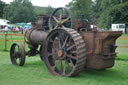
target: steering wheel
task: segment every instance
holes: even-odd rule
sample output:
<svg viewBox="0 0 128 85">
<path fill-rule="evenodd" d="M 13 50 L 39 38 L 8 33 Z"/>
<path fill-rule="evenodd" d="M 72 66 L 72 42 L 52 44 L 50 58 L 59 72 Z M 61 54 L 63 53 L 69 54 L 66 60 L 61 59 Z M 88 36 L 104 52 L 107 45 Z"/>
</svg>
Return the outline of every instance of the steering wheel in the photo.
<svg viewBox="0 0 128 85">
<path fill-rule="evenodd" d="M 51 15 L 49 19 L 49 28 L 50 30 L 55 29 L 59 27 L 63 27 L 72 28 L 72 13 L 69 9 L 60 7 L 60 8 L 55 9 Z"/>
</svg>

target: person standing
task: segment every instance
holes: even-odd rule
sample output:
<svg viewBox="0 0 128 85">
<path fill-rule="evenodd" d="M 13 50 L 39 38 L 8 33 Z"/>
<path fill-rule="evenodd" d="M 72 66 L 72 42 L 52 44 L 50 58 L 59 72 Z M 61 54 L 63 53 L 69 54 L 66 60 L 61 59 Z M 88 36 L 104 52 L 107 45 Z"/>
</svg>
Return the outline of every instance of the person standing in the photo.
<svg viewBox="0 0 128 85">
<path fill-rule="evenodd" d="M 8 34 L 8 26 L 5 26 L 4 31 L 5 34 Z"/>
<path fill-rule="evenodd" d="M 16 26 L 16 32 L 18 35 L 19 30 L 18 26 L 17 28 Z"/>
</svg>

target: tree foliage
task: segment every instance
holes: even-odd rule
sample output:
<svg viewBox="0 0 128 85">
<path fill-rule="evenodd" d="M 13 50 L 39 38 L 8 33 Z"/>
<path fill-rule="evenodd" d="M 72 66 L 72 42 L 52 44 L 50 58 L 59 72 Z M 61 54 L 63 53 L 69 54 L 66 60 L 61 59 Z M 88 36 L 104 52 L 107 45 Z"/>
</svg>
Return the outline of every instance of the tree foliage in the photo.
<svg viewBox="0 0 128 85">
<path fill-rule="evenodd" d="M 37 15 L 44 14 L 47 15 L 45 14 L 50 15 L 52 13 L 55 8 L 54 8 L 49 5 L 48 7 L 44 7 L 34 6 L 34 10 L 36 14 Z"/>
<path fill-rule="evenodd" d="M 72 2 L 71 2 L 66 6 L 69 7 L 71 9 L 74 15 L 85 15 L 87 19 L 89 19 L 91 10 L 91 0 L 72 0 Z"/>
<path fill-rule="evenodd" d="M 0 0 L 0 17 L 4 16 L 3 15 L 3 10 L 6 4 L 4 4 L 6 3 Z"/>
<path fill-rule="evenodd" d="M 111 24 L 114 23 L 122 23 L 127 24 L 128 22 L 128 0 L 72 0 L 72 2 L 71 2 L 66 6 L 69 7 L 73 12 L 73 14 L 78 14 L 76 15 L 83 14 L 87 17 L 85 18 L 87 18 L 92 21 L 90 22 L 93 23 L 93 21 L 96 21 L 96 23 L 99 27 L 106 28 L 110 28 Z"/>
<path fill-rule="evenodd" d="M 35 13 L 33 9 L 35 8 L 33 7 L 31 2 L 28 0 L 14 0 L 14 1 L 9 4 L 9 5 L 4 8 L 4 15 L 3 13 L 4 18 L 5 18 L 9 20 L 13 23 L 20 22 L 30 22 L 34 20 L 35 18 Z"/>
<path fill-rule="evenodd" d="M 97 16 L 98 25 L 101 27 L 106 28 L 110 28 L 111 24 L 114 23 L 124 23 L 124 24 L 128 23 L 128 17 L 127 19 L 128 15 L 128 9 L 127 11 L 128 7 L 128 1 L 126 0 L 96 0 L 96 2 L 94 2 L 95 4 L 93 7 L 94 11 L 93 12 L 95 16 L 96 18 Z"/>
</svg>

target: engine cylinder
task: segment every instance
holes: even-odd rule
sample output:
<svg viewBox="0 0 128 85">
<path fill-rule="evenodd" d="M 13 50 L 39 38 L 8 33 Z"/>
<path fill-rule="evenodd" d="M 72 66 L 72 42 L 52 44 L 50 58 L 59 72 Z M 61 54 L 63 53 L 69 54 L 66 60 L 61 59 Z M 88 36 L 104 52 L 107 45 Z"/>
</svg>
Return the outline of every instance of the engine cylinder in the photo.
<svg viewBox="0 0 128 85">
<path fill-rule="evenodd" d="M 48 34 L 48 33 L 42 30 L 38 29 L 33 29 L 35 30 L 31 29 L 27 31 L 25 35 L 25 36 L 31 44 L 38 45 L 39 44 L 43 44 L 43 43 L 46 38 Z"/>
</svg>

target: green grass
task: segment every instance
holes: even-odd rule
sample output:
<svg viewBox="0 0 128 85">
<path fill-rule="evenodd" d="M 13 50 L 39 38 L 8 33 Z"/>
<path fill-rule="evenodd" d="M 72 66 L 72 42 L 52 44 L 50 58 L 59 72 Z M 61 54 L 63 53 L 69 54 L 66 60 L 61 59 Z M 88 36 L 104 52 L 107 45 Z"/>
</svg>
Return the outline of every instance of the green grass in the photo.
<svg viewBox="0 0 128 85">
<path fill-rule="evenodd" d="M 118 52 L 117 57 L 118 55 L 117 59 L 120 59 L 123 60 L 121 59 L 128 60 L 128 48 L 119 48 L 119 46 L 116 50 L 117 54 Z M 128 46 L 128 40 L 119 40 L 119 38 L 116 42 L 117 45 L 126 46 Z M 123 35 L 120 37 L 124 38 L 128 38 L 128 35 Z"/>
<path fill-rule="evenodd" d="M 86 69 L 82 72 L 81 72 L 79 76 L 73 77 L 67 78 L 69 77 L 64 77 L 54 76 L 49 73 L 46 68 L 44 63 L 41 61 L 39 57 L 27 57 L 26 62 L 26 63 L 23 67 L 19 67 L 11 64 L 9 56 L 9 52 L 4 52 L 0 51 L 0 85 L 61 85 L 59 84 L 64 85 L 127 85 L 128 81 L 128 61 L 116 60 L 116 63 L 114 67 L 110 69 L 108 69 L 104 71 L 98 71 L 94 70 Z"/>
<path fill-rule="evenodd" d="M 45 65 L 38 56 L 34 57 L 26 57 L 26 62 L 24 66 L 23 67 L 19 67 L 11 64 L 10 58 L 9 56 L 9 52 L 5 52 L 3 51 L 4 47 L 4 43 L 2 42 L 0 42 L 0 85 L 128 85 L 128 48 L 117 48 L 118 56 L 116 60 L 115 61 L 115 65 L 113 68 L 107 69 L 103 71 L 98 71 L 89 69 L 85 69 L 84 71 L 79 74 L 79 76 L 73 77 L 67 78 L 69 77 L 62 77 L 51 75 L 48 71 Z M 126 43 L 125 44 L 127 45 L 128 40 L 117 40 L 117 43 L 118 45 Z M 9 42 L 8 45 L 8 49 L 9 51 L 11 44 L 14 42 Z M 13 38 L 13 39 L 17 39 L 19 40 L 24 38 L 14 37 Z M 128 35 L 123 35 L 123 37 L 126 37 Z M 10 39 L 9 35 L 8 38 L 9 39 Z M 26 49 L 28 49 L 27 47 Z"/>
</svg>

